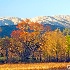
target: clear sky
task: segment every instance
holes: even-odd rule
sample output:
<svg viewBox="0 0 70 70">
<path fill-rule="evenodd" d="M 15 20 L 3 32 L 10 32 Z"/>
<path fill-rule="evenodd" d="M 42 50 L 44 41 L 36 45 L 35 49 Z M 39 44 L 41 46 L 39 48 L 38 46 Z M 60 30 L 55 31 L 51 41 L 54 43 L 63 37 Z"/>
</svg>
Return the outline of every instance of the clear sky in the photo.
<svg viewBox="0 0 70 70">
<path fill-rule="evenodd" d="M 35 17 L 38 16 L 43 16 L 58 15 L 70 15 L 70 0 L 0 0 L 0 17 L 6 17 L 7 16 L 14 17 L 29 18 Z"/>
</svg>

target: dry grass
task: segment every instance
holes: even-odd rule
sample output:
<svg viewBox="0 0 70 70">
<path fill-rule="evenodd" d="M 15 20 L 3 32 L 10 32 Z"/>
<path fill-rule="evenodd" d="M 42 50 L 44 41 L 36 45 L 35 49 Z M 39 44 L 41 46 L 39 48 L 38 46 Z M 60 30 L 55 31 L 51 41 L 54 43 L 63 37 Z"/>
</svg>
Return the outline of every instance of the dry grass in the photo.
<svg viewBox="0 0 70 70">
<path fill-rule="evenodd" d="M 70 63 L 33 63 L 35 64 L 31 63 L 29 64 L 4 64 L 0 65 L 0 70 L 67 70 L 67 65 L 70 65 Z"/>
</svg>

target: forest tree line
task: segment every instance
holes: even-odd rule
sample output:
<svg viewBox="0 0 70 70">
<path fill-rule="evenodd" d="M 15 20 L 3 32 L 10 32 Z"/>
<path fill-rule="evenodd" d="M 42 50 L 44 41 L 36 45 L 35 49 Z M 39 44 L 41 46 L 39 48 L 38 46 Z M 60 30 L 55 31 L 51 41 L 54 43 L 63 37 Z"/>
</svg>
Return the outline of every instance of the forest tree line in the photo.
<svg viewBox="0 0 70 70">
<path fill-rule="evenodd" d="M 0 38 L 0 63 L 21 63 L 26 62 L 24 63 L 29 62 L 69 62 L 70 60 L 70 29 L 65 29 L 62 31 L 61 31 L 58 29 L 57 29 L 53 31 L 51 29 L 49 26 L 42 26 L 44 25 L 37 23 L 39 22 L 33 22 L 28 19 L 27 19 L 25 20 L 24 20 L 18 24 L 16 28 L 18 28 L 18 30 L 14 30 L 11 34 L 11 37 L 6 37 Z"/>
</svg>

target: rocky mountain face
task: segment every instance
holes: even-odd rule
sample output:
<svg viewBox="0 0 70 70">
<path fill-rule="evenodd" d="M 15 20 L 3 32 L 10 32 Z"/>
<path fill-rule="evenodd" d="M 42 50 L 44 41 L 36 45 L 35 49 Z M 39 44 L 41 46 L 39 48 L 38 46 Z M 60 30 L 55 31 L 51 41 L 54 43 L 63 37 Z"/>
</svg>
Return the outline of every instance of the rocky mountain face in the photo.
<svg viewBox="0 0 70 70">
<path fill-rule="evenodd" d="M 56 15 L 54 16 L 40 16 L 32 18 L 29 18 L 31 21 L 36 22 L 36 21 L 39 22 L 39 23 L 44 25 L 45 26 L 49 25 L 51 28 L 53 30 L 57 28 L 60 28 L 58 29 L 63 30 L 65 28 L 70 28 L 70 15 Z M 9 36 L 10 36 L 11 32 L 14 30 L 16 30 L 16 25 L 23 20 L 24 20 L 24 18 L 12 17 L 1 17 L 0 20 L 0 37 Z"/>
</svg>

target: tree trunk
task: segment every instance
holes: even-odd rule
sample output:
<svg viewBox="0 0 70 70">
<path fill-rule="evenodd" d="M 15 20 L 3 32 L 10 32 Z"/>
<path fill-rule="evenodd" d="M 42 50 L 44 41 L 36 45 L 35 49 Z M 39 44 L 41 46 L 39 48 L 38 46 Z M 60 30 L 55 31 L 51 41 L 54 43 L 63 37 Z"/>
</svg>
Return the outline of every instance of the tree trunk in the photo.
<svg viewBox="0 0 70 70">
<path fill-rule="evenodd" d="M 49 63 L 50 61 L 50 54 L 49 56 Z"/>
<path fill-rule="evenodd" d="M 70 51 L 68 51 L 68 60 L 67 60 L 69 63 L 70 59 L 70 54 L 69 53 Z"/>
<path fill-rule="evenodd" d="M 58 62 L 58 54 L 56 50 L 56 62 Z"/>
<path fill-rule="evenodd" d="M 42 60 L 41 55 L 41 51 L 40 54 L 40 63 Z"/>
<path fill-rule="evenodd" d="M 8 61 L 8 48 L 6 48 L 6 64 Z"/>
</svg>

